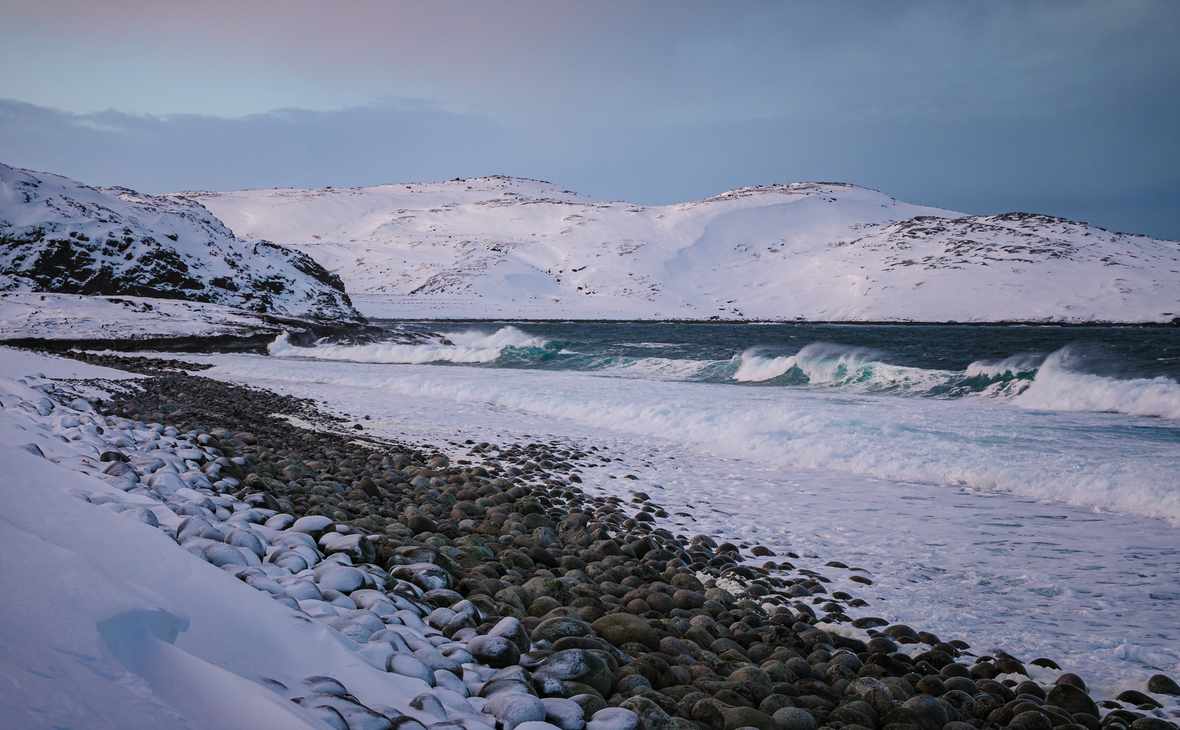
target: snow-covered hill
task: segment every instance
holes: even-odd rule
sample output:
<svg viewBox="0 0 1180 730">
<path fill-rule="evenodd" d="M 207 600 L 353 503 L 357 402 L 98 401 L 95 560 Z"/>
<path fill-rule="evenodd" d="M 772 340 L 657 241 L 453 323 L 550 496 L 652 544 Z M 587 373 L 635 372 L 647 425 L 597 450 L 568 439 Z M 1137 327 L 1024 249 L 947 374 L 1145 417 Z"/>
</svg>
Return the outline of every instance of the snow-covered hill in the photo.
<svg viewBox="0 0 1180 730">
<path fill-rule="evenodd" d="M 202 205 L 182 198 L 147 196 L 123 188 L 95 189 L 63 177 L 0 165 L 0 290 L 49 292 L 89 295 L 131 295 L 225 305 L 263 313 L 353 322 L 358 317 L 340 281 L 306 254 L 264 241 L 240 241 Z"/>
<path fill-rule="evenodd" d="M 427 184 L 387 185 L 370 188 L 186 193 L 181 197 L 200 202 L 243 238 L 262 237 L 305 252 L 342 278 L 361 312 L 375 317 L 788 319 L 832 321 L 1063 321 L 1168 322 L 1180 314 L 1180 244 L 1104 230 L 1056 218 L 1023 214 L 975 216 L 903 203 L 875 191 L 845 184 L 807 183 L 736 190 L 702 201 L 659 207 L 603 202 L 537 181 L 494 177 Z"/>
</svg>

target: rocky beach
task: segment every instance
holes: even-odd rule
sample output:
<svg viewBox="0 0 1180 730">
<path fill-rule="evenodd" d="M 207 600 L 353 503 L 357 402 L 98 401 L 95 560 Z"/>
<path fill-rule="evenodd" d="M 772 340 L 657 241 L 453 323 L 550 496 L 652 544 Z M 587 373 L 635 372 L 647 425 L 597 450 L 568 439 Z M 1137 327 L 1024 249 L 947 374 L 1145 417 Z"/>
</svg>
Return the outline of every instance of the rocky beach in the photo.
<svg viewBox="0 0 1180 730">
<path fill-rule="evenodd" d="M 334 630 L 369 671 L 388 673 L 406 699 L 387 702 L 342 678 L 327 659 L 320 671 L 293 679 L 257 678 L 267 690 L 299 710 L 296 718 L 341 729 L 559 730 L 818 730 L 1000 730 L 1175 730 L 1180 713 L 1180 685 L 1164 673 L 1112 696 L 1090 695 L 1086 677 L 1062 671 L 1052 656 L 1028 656 L 1018 646 L 985 648 L 876 617 L 863 596 L 833 587 L 832 575 L 866 588 L 874 582 L 857 566 L 831 559 L 819 570 L 795 567 L 800 556 L 744 541 L 681 533 L 661 504 L 641 490 L 591 495 L 579 475 L 613 455 L 573 441 L 403 443 L 376 436 L 359 421 L 323 412 L 313 402 L 202 377 L 199 365 L 173 360 L 71 352 L 68 356 L 139 377 L 58 379 L 30 375 L 15 381 L 28 392 L 2 395 L 3 407 L 77 452 L 54 462 L 93 477 L 94 490 L 74 494 L 94 506 L 160 530 L 194 571 L 221 570 L 281 605 L 285 611 Z"/>
</svg>

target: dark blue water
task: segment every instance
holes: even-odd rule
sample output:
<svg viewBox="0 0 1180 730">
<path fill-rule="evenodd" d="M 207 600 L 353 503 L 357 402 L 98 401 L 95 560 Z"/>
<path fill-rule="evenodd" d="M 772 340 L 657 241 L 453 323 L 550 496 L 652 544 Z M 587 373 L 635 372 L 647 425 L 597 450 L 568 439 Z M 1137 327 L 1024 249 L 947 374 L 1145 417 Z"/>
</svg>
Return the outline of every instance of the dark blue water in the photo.
<svg viewBox="0 0 1180 730">
<path fill-rule="evenodd" d="M 825 325 L 808 324 L 536 322 L 404 322 L 384 321 L 375 323 L 393 332 L 435 333 L 482 332 L 491 335 L 507 326 L 548 342 L 542 348 L 507 348 L 491 366 L 554 369 L 591 369 L 624 361 L 651 358 L 724 362 L 751 351 L 765 357 L 797 355 L 805 346 L 820 344 L 837 346 L 831 350 L 861 350 L 872 360 L 893 365 L 931 370 L 964 371 L 973 363 L 1025 356 L 1035 364 L 1054 352 L 1066 350 L 1069 369 L 1110 378 L 1153 378 L 1162 376 L 1180 381 L 1180 328 L 1114 327 L 1000 326 Z"/>
</svg>

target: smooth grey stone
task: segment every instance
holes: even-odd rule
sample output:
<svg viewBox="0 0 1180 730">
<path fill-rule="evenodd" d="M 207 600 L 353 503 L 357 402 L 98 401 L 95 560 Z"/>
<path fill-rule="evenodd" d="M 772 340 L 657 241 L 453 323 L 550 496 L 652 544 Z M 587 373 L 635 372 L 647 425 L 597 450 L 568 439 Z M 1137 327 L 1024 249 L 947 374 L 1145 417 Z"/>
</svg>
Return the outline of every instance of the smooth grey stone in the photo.
<svg viewBox="0 0 1180 730">
<path fill-rule="evenodd" d="M 531 644 L 529 636 L 523 625 L 518 619 L 510 617 L 505 617 L 498 622 L 492 629 L 488 631 L 488 636 L 500 636 L 506 638 L 515 643 L 521 653 L 528 652 L 531 647 Z"/>
<path fill-rule="evenodd" d="M 486 636 L 476 636 L 467 642 L 466 649 L 478 662 L 496 668 L 502 668 L 515 664 L 520 658 L 520 651 L 516 644 L 504 637 L 500 636 L 484 635 Z"/>
</svg>

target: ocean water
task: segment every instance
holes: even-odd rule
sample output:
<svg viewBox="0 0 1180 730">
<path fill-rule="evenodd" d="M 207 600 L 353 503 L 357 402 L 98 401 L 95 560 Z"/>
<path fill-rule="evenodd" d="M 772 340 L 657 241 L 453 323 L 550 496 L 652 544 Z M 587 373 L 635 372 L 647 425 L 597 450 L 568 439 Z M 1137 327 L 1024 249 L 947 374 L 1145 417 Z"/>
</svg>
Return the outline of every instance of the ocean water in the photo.
<svg viewBox="0 0 1180 730">
<path fill-rule="evenodd" d="M 297 348 L 281 339 L 270 347 L 272 356 L 379 365 L 428 365 L 426 369 L 375 370 L 384 373 L 422 373 L 422 381 L 410 390 L 467 400 L 490 399 L 521 411 L 562 418 L 642 436 L 662 436 L 716 453 L 765 463 L 976 489 L 1055 501 L 1098 510 L 1155 517 L 1180 526 L 1180 332 L 1174 329 L 1102 328 L 623 324 L 454 325 L 434 333 L 422 324 L 387 323 L 390 341 Z M 463 367 L 463 374 L 446 373 L 441 366 Z"/>
<path fill-rule="evenodd" d="M 552 441 L 599 449 L 598 466 L 582 470 L 585 489 L 623 495 L 640 488 L 665 507 L 686 536 L 700 532 L 763 545 L 833 579 L 833 586 L 871 602 L 851 615 L 878 615 L 971 643 L 979 653 L 1001 648 L 1027 661 L 1044 655 L 1108 688 L 1136 687 L 1151 673 L 1180 669 L 1180 330 L 1124 328 L 621 324 L 617 323 L 386 323 L 379 338 L 297 347 L 281 336 L 265 356 L 232 354 L 185 356 L 215 364 L 209 375 L 316 398 L 384 435 L 449 445 L 460 458 L 464 439 L 497 443 Z M 868 569 L 872 586 L 850 582 L 846 571 L 822 566 L 831 559 Z"/>
</svg>

